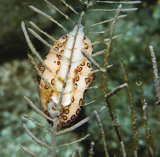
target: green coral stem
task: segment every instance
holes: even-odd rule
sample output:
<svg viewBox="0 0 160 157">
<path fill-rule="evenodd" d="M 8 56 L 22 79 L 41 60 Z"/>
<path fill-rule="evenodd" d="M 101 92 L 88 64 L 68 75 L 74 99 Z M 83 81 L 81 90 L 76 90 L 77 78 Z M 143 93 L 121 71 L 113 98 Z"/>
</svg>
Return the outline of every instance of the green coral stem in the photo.
<svg viewBox="0 0 160 157">
<path fill-rule="evenodd" d="M 142 106 L 143 116 L 144 123 L 146 135 L 146 140 L 148 149 L 151 156 L 151 157 L 155 157 L 154 152 L 152 146 L 152 137 L 151 132 L 148 125 L 148 121 L 147 108 L 147 104 L 145 99 L 142 85 L 143 85 L 141 80 L 139 76 L 139 83 L 138 85 L 140 89 L 140 94 Z"/>
<path fill-rule="evenodd" d="M 111 25 L 111 29 L 109 37 L 109 40 L 105 42 L 104 42 L 107 48 L 106 47 L 106 51 L 104 61 L 104 68 L 106 69 L 108 65 L 108 61 L 111 54 L 112 48 L 112 39 L 114 32 L 116 24 L 117 19 L 120 12 L 122 8 L 122 5 L 119 5 L 116 11 L 116 13 L 113 20 Z M 122 152 L 122 156 L 125 157 L 126 157 L 126 153 L 124 144 L 123 139 L 120 134 L 120 133 L 117 123 L 116 116 L 115 118 L 114 113 L 111 105 L 108 98 L 106 98 L 106 102 L 109 112 L 112 122 L 112 124 L 114 128 L 118 138 L 120 142 Z M 103 72 L 102 76 L 103 88 L 105 96 L 109 93 L 108 86 L 108 81 L 106 76 L 106 72 Z"/>
<path fill-rule="evenodd" d="M 129 80 L 128 79 L 127 72 L 125 68 L 125 66 L 123 62 L 124 61 L 120 61 L 122 72 L 123 72 L 124 82 L 128 84 L 127 89 L 128 97 L 130 105 L 131 110 L 132 122 L 133 130 L 133 134 L 134 150 L 134 157 L 138 156 L 137 155 L 138 145 L 138 135 L 137 122 L 137 118 L 135 109 L 134 104 L 135 104 L 134 99 L 133 93 L 131 89 Z"/>
</svg>

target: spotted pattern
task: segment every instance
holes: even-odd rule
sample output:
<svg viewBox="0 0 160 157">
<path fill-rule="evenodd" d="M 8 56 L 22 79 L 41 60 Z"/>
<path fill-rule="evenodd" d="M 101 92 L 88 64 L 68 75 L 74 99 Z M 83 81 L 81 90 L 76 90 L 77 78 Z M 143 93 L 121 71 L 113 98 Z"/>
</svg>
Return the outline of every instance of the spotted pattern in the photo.
<svg viewBox="0 0 160 157">
<path fill-rule="evenodd" d="M 65 114 L 69 114 L 70 110 L 69 112 L 69 109 L 65 109 L 64 112 Z"/>
<path fill-rule="evenodd" d="M 41 65 L 39 68 L 39 70 L 43 73 L 45 71 L 45 67 Z"/>
<path fill-rule="evenodd" d="M 73 80 L 73 84 L 75 84 L 76 80 L 76 77 L 73 77 L 72 82 Z"/>
<path fill-rule="evenodd" d="M 86 85 L 87 84 L 90 82 L 90 78 L 85 78 Z"/>
<path fill-rule="evenodd" d="M 58 61 L 59 60 L 61 60 L 62 56 L 57 54 Z"/>
<path fill-rule="evenodd" d="M 76 89 L 78 85 L 77 84 L 76 82 L 74 85 L 75 90 Z"/>
<path fill-rule="evenodd" d="M 88 68 L 91 68 L 91 64 L 89 63 L 87 63 Z"/>
<path fill-rule="evenodd" d="M 63 118 L 63 120 L 67 120 L 67 116 L 64 115 Z"/>
<path fill-rule="evenodd" d="M 62 43 L 59 43 L 58 46 L 60 48 L 63 46 Z"/>
<path fill-rule="evenodd" d="M 76 78 L 76 81 L 79 81 L 80 77 L 78 75 Z"/>
<path fill-rule="evenodd" d="M 71 122 L 71 120 L 68 120 L 67 122 L 68 126 Z"/>
<path fill-rule="evenodd" d="M 47 85 L 45 85 L 45 89 L 49 89 L 49 86 Z"/>
<path fill-rule="evenodd" d="M 85 62 L 83 62 L 79 65 L 84 66 L 85 64 Z"/>
<path fill-rule="evenodd" d="M 78 69 L 75 69 L 74 72 L 76 74 L 78 74 Z"/>
<path fill-rule="evenodd" d="M 53 85 L 55 85 L 55 80 L 53 78 L 51 81 L 52 86 Z"/>
<path fill-rule="evenodd" d="M 83 101 L 82 97 L 79 101 L 79 105 L 82 106 L 83 105 Z"/>
<path fill-rule="evenodd" d="M 58 51 L 60 49 L 57 47 L 54 48 Z"/>
<path fill-rule="evenodd" d="M 73 104 L 74 100 L 74 97 L 72 97 L 71 101 Z"/>
<path fill-rule="evenodd" d="M 56 74 L 58 74 L 59 70 L 56 70 Z"/>
<path fill-rule="evenodd" d="M 65 36 L 62 36 L 62 39 L 66 39 L 67 38 L 66 34 Z"/>
<path fill-rule="evenodd" d="M 79 115 L 80 111 L 80 108 L 78 108 L 76 112 L 76 115 Z"/>
<path fill-rule="evenodd" d="M 84 49 L 88 49 L 89 48 L 88 44 L 87 47 L 86 45 Z"/>
<path fill-rule="evenodd" d="M 71 120 L 75 120 L 76 118 L 75 114 L 74 116 L 73 114 L 71 117 Z"/>
<path fill-rule="evenodd" d="M 95 77 L 95 73 L 92 73 L 91 75 L 91 79 L 94 80 L 96 76 Z"/>
<path fill-rule="evenodd" d="M 71 122 L 75 120 L 80 113 L 81 109 L 80 106 L 82 106 L 86 91 L 86 88 L 91 84 L 95 77 L 95 74 L 91 74 L 92 68 L 90 61 L 82 54 L 83 58 L 81 62 L 73 69 L 73 74 L 75 75 L 71 78 L 71 82 L 73 87 L 74 92 L 71 98 L 70 103 L 69 105 L 65 107 L 62 105 L 61 113 L 60 114 L 58 123 L 58 127 L 64 127 L 70 125 Z M 43 65 L 39 66 L 39 70 L 43 73 L 42 77 L 46 79 L 50 85 L 54 88 L 56 87 L 56 79 L 60 80 L 60 81 L 64 82 L 65 81 L 57 76 L 59 75 L 61 68 L 62 65 L 63 67 L 63 58 L 68 50 L 66 48 L 69 41 L 70 41 L 70 37 L 69 35 L 65 35 L 60 38 L 57 43 L 54 44 L 54 50 L 50 50 L 49 54 L 45 57 L 44 62 L 52 71 L 53 69 L 53 74 L 48 71 Z M 52 91 L 52 88 L 51 88 L 44 83 L 43 79 L 41 79 L 40 82 L 40 94 L 42 106 L 45 114 L 51 118 L 52 118 L 51 114 L 48 111 L 48 104 L 50 104 L 53 100 L 53 94 L 56 93 L 56 90 Z M 83 35 L 83 36 L 82 40 L 83 44 L 82 48 L 89 54 L 92 54 L 93 51 L 90 40 Z M 51 108 L 55 111 L 55 106 Z M 63 53 L 63 55 L 61 54 L 59 53 Z"/>
<path fill-rule="evenodd" d="M 81 66 L 78 70 L 78 72 L 81 72 L 83 69 Z"/>
<path fill-rule="evenodd" d="M 62 122 L 62 126 L 65 127 L 66 125 L 66 123 L 64 122 Z"/>
</svg>

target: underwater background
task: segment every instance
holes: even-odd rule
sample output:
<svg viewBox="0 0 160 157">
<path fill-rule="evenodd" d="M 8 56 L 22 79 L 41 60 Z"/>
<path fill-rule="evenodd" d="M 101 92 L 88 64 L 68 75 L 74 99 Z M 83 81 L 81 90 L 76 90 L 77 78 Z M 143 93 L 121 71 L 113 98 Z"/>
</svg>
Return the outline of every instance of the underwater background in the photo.
<svg viewBox="0 0 160 157">
<path fill-rule="evenodd" d="M 28 59 L 27 55 L 30 51 L 26 43 L 21 27 L 21 22 L 25 21 L 26 25 L 29 26 L 29 21 L 34 21 L 39 27 L 58 39 L 65 34 L 55 24 L 50 22 L 30 9 L 29 10 L 28 5 L 33 5 L 51 15 L 62 24 L 65 25 L 66 20 L 53 9 L 49 8 L 44 1 L 34 0 L 0 0 L 0 157 L 18 157 L 27 156 L 20 147 L 23 145 L 37 153 L 39 157 L 44 156 L 50 156 L 49 151 L 35 143 L 25 132 L 21 123 L 25 123 L 32 132 L 38 137 L 46 141 L 50 141 L 50 135 L 44 130 L 38 127 L 30 121 L 24 118 L 24 114 L 26 113 L 48 125 L 46 121 L 34 112 L 27 104 L 24 98 L 25 95 L 32 100 L 41 109 L 38 88 L 36 84 L 37 78 L 36 72 Z M 140 101 L 139 90 L 136 84 L 138 79 L 137 72 L 141 73 L 141 78 L 143 82 L 144 95 L 148 106 L 148 121 L 152 134 L 152 139 L 153 149 L 156 155 L 160 157 L 160 124 L 157 118 L 156 112 L 157 108 L 156 99 L 154 91 L 154 86 L 152 66 L 149 50 L 149 45 L 153 46 L 156 53 L 158 67 L 160 67 L 160 0 L 144 0 L 143 3 L 133 6 L 139 9 L 133 12 L 129 12 L 126 18 L 119 21 L 116 26 L 116 34 L 125 33 L 125 35 L 114 41 L 112 47 L 113 53 L 109 63 L 114 65 L 108 72 L 109 88 L 112 89 L 123 83 L 123 75 L 120 66 L 119 58 L 125 63 L 129 79 L 134 96 L 137 117 L 138 135 L 138 156 L 150 157 L 146 144 L 144 124 L 142 116 L 142 105 Z M 86 156 L 92 140 L 96 143 L 94 147 L 95 156 L 104 156 L 103 145 L 96 120 L 94 119 L 75 131 L 57 139 L 62 144 L 71 140 L 83 137 L 86 133 L 90 133 L 90 138 L 80 143 L 63 147 L 57 150 L 57 156 L 70 156 L 74 148 L 79 147 L 83 157 Z M 124 142 L 126 145 L 127 156 L 133 156 L 133 147 L 132 122 L 131 113 L 126 90 L 122 90 L 115 96 L 111 100 L 113 107 Z M 85 100 L 85 103 L 96 99 L 94 103 L 87 106 L 83 109 L 77 121 L 84 118 L 92 113 L 97 109 L 104 105 L 101 77 L 99 72 L 93 85 L 97 85 L 101 88 L 94 90 L 88 90 Z M 106 140 L 111 157 L 115 154 L 121 154 L 119 143 L 111 123 L 108 111 L 105 111 L 100 115 L 104 126 Z M 87 13 L 83 23 L 86 27 L 95 22 L 105 20 L 106 18 L 113 17 L 113 13 L 104 13 L 99 14 Z M 43 58 L 50 50 L 37 40 L 34 36 L 30 35 L 35 46 Z M 53 0 L 54 4 L 62 11 L 66 13 L 73 21 L 77 20 L 74 14 L 63 6 L 60 1 Z M 81 9 L 77 2 L 73 0 L 66 1 L 73 6 L 77 10 Z M 100 40 L 92 34 L 86 34 L 93 41 Z M 103 46 L 95 46 L 95 52 L 103 49 Z M 66 26 L 70 31 L 74 28 L 68 22 Z M 103 56 L 96 59 L 99 63 L 103 62 Z M 99 29 L 107 28 L 110 25 L 106 24 L 101 26 Z M 116 5 L 107 5 L 106 8 L 116 8 Z M 97 8 L 104 6 L 99 4 Z"/>
</svg>

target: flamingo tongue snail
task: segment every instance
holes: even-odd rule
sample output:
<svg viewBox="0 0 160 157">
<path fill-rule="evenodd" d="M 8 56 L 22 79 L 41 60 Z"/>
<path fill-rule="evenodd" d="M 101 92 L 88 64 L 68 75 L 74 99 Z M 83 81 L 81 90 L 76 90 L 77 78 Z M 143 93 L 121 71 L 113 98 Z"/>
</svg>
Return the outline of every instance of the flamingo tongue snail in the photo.
<svg viewBox="0 0 160 157">
<path fill-rule="evenodd" d="M 72 121 L 76 119 L 76 118 L 80 112 L 81 108 L 79 108 L 83 105 L 84 93 L 87 88 L 92 82 L 95 77 L 95 73 L 92 73 L 93 70 L 90 62 L 81 52 L 83 48 L 91 56 L 93 49 L 90 40 L 84 36 L 83 27 L 84 26 L 80 25 L 79 30 L 77 24 L 72 31 L 67 35 L 61 37 L 53 46 L 56 51 L 51 49 L 46 57 L 45 56 L 44 63 L 50 68 L 51 72 L 42 65 L 39 68 L 42 73 L 42 77 L 40 81 L 40 90 L 39 88 L 40 93 L 41 103 L 44 111 L 49 117 L 53 118 L 53 112 L 55 109 L 53 105 L 51 109 L 48 108 L 52 101 L 56 106 L 58 103 L 63 86 L 64 80 L 67 74 L 67 67 L 69 67 L 69 60 L 71 57 L 71 52 L 72 50 L 72 61 L 69 72 L 67 81 L 61 103 L 61 109 L 59 118 L 58 123 L 58 127 L 63 127 L 69 125 Z M 53 87 L 51 88 L 45 84 L 44 79 Z M 76 40 L 73 51 L 72 48 L 74 43 L 75 35 L 77 35 Z"/>
</svg>

